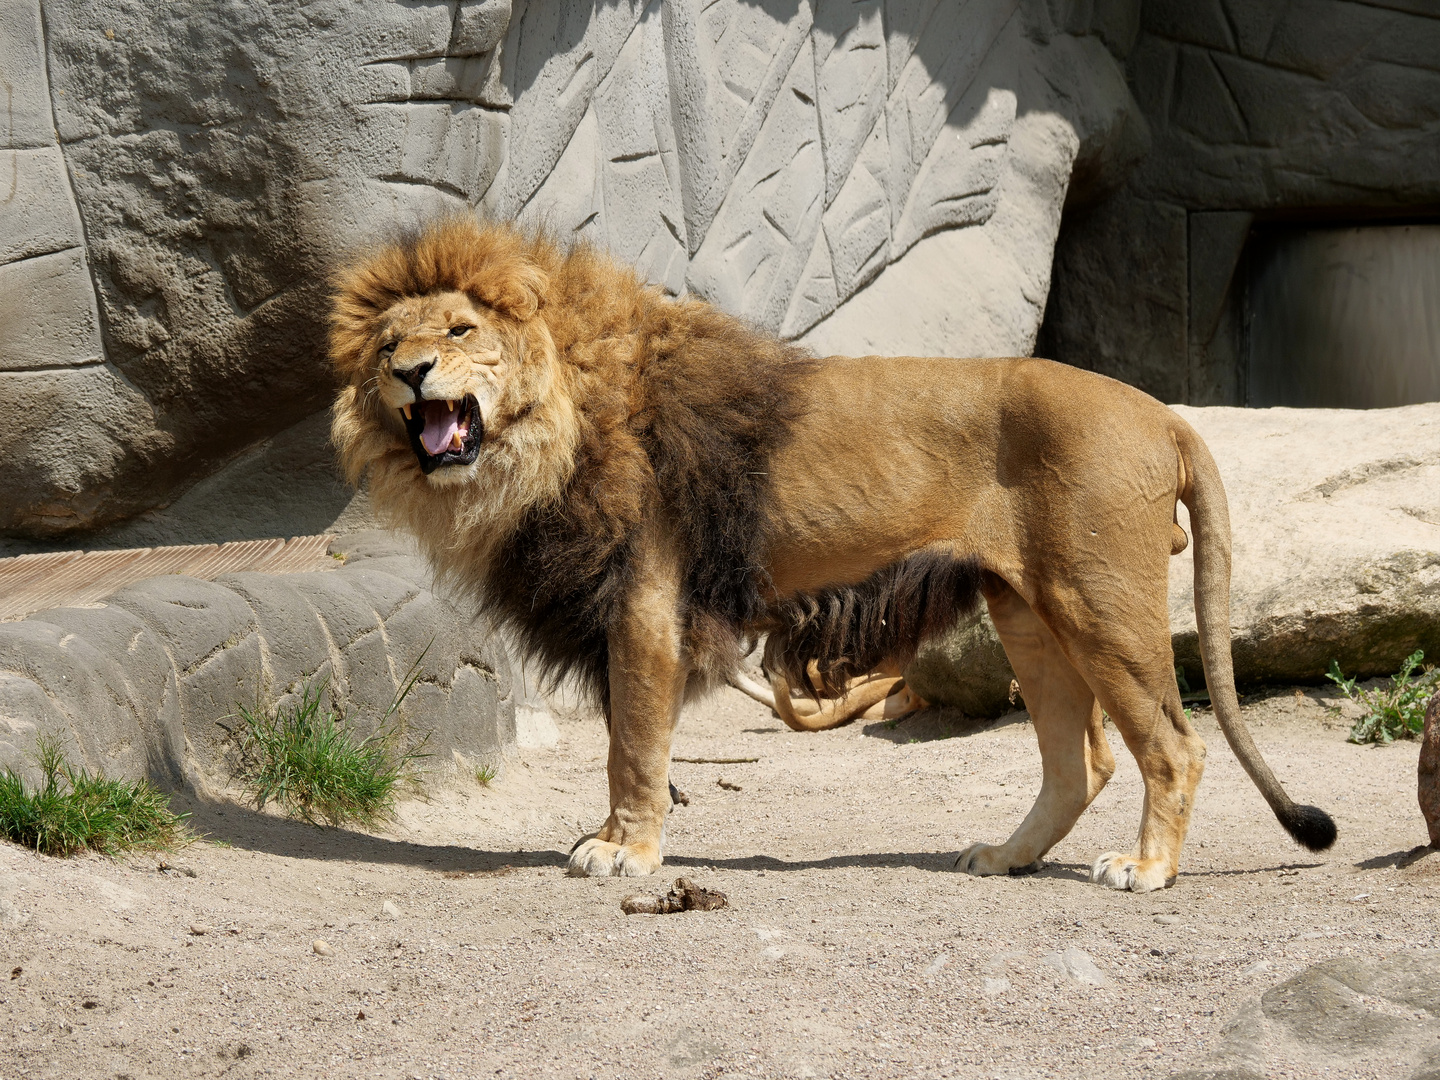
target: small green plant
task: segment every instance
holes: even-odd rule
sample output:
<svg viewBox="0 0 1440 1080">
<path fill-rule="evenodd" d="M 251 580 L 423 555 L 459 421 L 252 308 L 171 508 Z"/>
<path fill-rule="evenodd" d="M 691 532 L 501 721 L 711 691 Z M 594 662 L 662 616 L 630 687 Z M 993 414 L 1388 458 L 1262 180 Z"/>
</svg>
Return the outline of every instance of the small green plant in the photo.
<svg viewBox="0 0 1440 1080">
<path fill-rule="evenodd" d="M 47 855 L 70 856 L 86 849 L 115 855 L 132 848 L 168 850 L 187 841 L 184 823 L 189 814 L 176 815 L 170 811 L 168 797 L 147 781 L 118 780 L 71 766 L 66 760 L 61 737 L 43 734 L 37 741 L 37 762 L 44 777 L 39 789 L 29 790 L 20 775 L 8 768 L 0 778 L 0 830 L 8 839 Z"/>
<path fill-rule="evenodd" d="M 239 707 L 240 728 L 236 733 L 241 759 L 239 773 L 258 809 L 274 800 L 290 814 L 314 824 L 322 822 L 337 826 L 351 821 L 370 826 L 392 815 L 400 784 L 416 779 L 413 768 L 429 738 L 404 748 L 405 728 L 397 712 L 418 678 L 418 659 L 372 734 L 357 740 L 334 709 L 323 705 L 329 678 L 302 684 L 299 703 L 268 710 Z"/>
<path fill-rule="evenodd" d="M 488 787 L 496 778 L 498 774 L 496 767 L 486 764 L 482 764 L 475 769 L 475 780 L 483 787 Z"/>
<path fill-rule="evenodd" d="M 1440 681 L 1440 670 L 1427 665 L 1419 676 L 1414 674 L 1424 659 L 1423 651 L 1417 650 L 1406 659 L 1399 673 L 1391 677 L 1389 687 L 1378 687 L 1368 690 L 1357 687 L 1355 678 L 1345 678 L 1336 661 L 1332 660 L 1327 677 L 1338 686 L 1348 699 L 1361 705 L 1365 711 L 1353 724 L 1349 737 L 1350 742 L 1387 744 L 1398 738 L 1418 738 L 1423 730 L 1426 703 Z"/>
</svg>

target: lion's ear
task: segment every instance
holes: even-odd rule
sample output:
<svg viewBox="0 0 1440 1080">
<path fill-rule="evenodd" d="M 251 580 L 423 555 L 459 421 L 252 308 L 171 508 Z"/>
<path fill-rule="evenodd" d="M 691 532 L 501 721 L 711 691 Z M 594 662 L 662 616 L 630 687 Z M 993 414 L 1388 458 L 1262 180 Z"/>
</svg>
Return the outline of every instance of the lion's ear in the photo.
<svg viewBox="0 0 1440 1080">
<path fill-rule="evenodd" d="M 532 263 L 526 261 L 506 268 L 505 273 L 494 275 L 494 279 L 483 283 L 480 298 L 488 305 L 519 321 L 527 321 L 535 316 L 544 301 L 549 282 L 547 274 Z"/>
</svg>

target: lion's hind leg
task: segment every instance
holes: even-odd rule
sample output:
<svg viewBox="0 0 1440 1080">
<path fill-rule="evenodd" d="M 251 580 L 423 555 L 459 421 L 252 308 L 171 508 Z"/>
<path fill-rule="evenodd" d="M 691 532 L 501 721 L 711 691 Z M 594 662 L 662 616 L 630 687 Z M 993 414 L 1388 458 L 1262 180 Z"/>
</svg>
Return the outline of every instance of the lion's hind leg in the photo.
<svg viewBox="0 0 1440 1080">
<path fill-rule="evenodd" d="M 1147 892 L 1169 886 L 1178 874 L 1180 853 L 1187 833 L 1196 791 L 1203 773 L 1206 747 L 1185 719 L 1176 690 L 1169 700 L 1159 699 L 1135 685 L 1105 688 L 1107 708 L 1138 763 L 1146 790 L 1137 845 L 1132 852 L 1104 852 L 1096 859 L 1091 871 L 1091 881 L 1120 891 Z"/>
<path fill-rule="evenodd" d="M 1101 712 L 1088 685 L 1065 656 L 1055 636 L 1012 588 L 1002 583 L 986 593 L 991 616 L 1021 688 L 1039 742 L 1043 770 L 1042 787 L 1030 812 L 1004 845 L 973 844 L 957 857 L 956 868 L 975 875 L 1017 873 L 1035 867 L 1042 856 L 1064 837 L 1114 772 L 1114 759 L 1104 735 Z"/>
<path fill-rule="evenodd" d="M 1139 835 L 1132 852 L 1103 852 L 1092 866 L 1091 881 L 1109 888 L 1143 893 L 1168 886 L 1176 877 L 1197 789 L 1204 770 L 1206 747 L 1184 714 L 1174 676 L 1167 615 L 1162 594 L 1149 613 L 1133 605 L 1128 618 L 1112 620 L 1073 632 L 1072 641 L 1084 640 L 1085 647 L 1074 652 L 1100 702 L 1136 759 L 1145 787 Z"/>
</svg>

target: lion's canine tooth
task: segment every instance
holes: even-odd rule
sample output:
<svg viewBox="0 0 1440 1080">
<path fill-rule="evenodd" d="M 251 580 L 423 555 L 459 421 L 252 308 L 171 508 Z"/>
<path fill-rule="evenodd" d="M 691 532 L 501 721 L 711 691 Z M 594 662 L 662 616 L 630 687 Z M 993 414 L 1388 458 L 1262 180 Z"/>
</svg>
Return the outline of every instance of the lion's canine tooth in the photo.
<svg viewBox="0 0 1440 1080">
<path fill-rule="evenodd" d="M 446 399 L 446 405 L 447 411 L 454 411 L 455 408 L 454 401 L 450 399 Z"/>
<path fill-rule="evenodd" d="M 404 417 L 407 421 L 412 420 L 412 410 L 410 404 L 401 405 L 401 410 Z"/>
<path fill-rule="evenodd" d="M 463 450 L 463 441 L 461 435 L 458 430 L 452 434 L 450 449 L 457 451 Z"/>
</svg>

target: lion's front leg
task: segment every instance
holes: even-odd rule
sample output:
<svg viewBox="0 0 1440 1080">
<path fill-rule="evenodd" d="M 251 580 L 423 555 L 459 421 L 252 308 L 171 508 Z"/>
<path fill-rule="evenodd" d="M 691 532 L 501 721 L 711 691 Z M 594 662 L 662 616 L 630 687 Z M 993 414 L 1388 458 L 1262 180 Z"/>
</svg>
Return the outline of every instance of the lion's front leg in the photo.
<svg viewBox="0 0 1440 1080">
<path fill-rule="evenodd" d="M 669 767 L 672 735 L 677 722 L 689 669 L 682 652 L 678 612 L 678 582 L 666 573 L 652 573 L 641 583 L 609 636 L 610 745 L 607 765 L 611 812 L 596 836 L 582 841 L 570 855 L 568 873 L 577 876 L 632 876 L 653 874 L 661 867 L 664 824 L 670 805 Z"/>
</svg>

